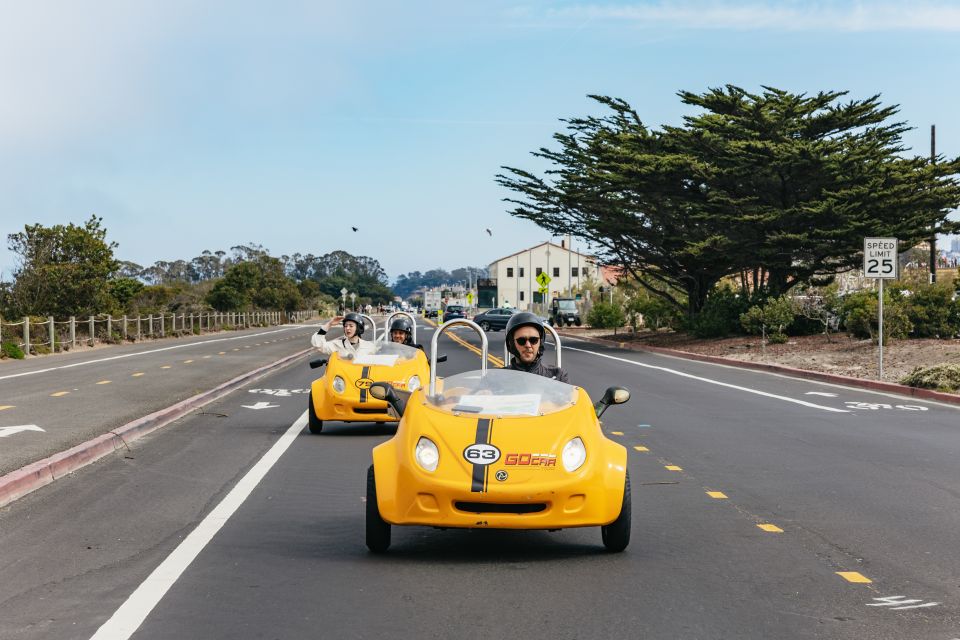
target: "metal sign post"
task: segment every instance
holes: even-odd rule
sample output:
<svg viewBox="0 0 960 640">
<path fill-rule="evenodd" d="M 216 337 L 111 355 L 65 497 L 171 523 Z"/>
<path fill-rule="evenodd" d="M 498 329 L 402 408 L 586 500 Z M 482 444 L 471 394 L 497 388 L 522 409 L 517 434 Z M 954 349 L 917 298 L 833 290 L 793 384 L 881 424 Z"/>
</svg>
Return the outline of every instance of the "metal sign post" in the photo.
<svg viewBox="0 0 960 640">
<path fill-rule="evenodd" d="M 879 379 L 883 380 L 883 313 L 884 279 L 896 279 L 898 275 L 898 238 L 864 238 L 864 277 L 879 279 L 878 319 L 879 333 Z"/>
</svg>

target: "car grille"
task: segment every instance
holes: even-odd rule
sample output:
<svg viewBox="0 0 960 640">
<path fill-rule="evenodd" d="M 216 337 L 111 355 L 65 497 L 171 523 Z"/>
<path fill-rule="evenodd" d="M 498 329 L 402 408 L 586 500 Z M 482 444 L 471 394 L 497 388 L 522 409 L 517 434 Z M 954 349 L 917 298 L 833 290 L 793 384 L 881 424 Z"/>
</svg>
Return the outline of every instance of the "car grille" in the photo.
<svg viewBox="0 0 960 640">
<path fill-rule="evenodd" d="M 455 508 L 462 511 L 479 514 L 487 513 L 514 514 L 524 514 L 540 512 L 546 510 L 547 506 L 545 503 L 489 503 L 457 501 L 455 504 Z"/>
<path fill-rule="evenodd" d="M 358 414 L 383 414 L 387 413 L 387 409 L 384 407 L 382 408 L 354 408 L 353 411 Z"/>
</svg>

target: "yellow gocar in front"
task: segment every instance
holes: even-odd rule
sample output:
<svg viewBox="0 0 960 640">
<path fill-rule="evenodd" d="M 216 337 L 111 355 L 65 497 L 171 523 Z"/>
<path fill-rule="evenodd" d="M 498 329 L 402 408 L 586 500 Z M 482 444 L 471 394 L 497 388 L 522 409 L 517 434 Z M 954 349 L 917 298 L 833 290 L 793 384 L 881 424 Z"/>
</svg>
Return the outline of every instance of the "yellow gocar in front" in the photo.
<svg viewBox="0 0 960 640">
<path fill-rule="evenodd" d="M 404 414 L 394 438 L 373 449 L 373 463 L 368 472 L 367 505 L 367 545 L 379 553 L 390 547 L 390 525 L 421 525 L 441 527 L 525 529 L 557 529 L 573 527 L 601 526 L 603 542 L 608 549 L 621 552 L 630 540 L 630 495 L 626 448 L 604 437 L 595 409 L 584 389 L 542 377 L 509 369 L 461 373 L 444 379 L 443 391 L 431 396 L 422 389 L 412 394 L 401 409 Z M 606 404 L 625 402 L 629 395 L 625 390 L 611 389 L 603 399 Z M 382 396 L 396 395 L 382 389 L 373 389 Z"/>
</svg>

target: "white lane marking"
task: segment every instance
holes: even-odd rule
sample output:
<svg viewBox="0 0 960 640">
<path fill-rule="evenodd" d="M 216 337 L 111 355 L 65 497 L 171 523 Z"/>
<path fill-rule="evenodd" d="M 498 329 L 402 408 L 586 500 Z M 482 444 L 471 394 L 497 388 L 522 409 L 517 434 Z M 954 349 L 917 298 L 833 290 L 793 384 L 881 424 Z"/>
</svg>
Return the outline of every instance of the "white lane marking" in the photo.
<svg viewBox="0 0 960 640">
<path fill-rule="evenodd" d="M 758 395 L 831 412 L 844 413 L 849 413 L 849 410 L 824 406 L 796 399 L 765 392 L 694 375 L 660 366 L 651 365 L 609 355 L 571 347 L 564 347 L 567 349 L 619 361 L 637 366 L 660 371 L 683 377 Z"/>
<path fill-rule="evenodd" d="M 203 346 L 209 344 L 226 341 L 239 340 L 291 330 L 293 327 L 284 327 L 284 328 L 262 333 L 214 339 L 170 346 L 157 349 L 126 354 L 54 367 L 32 371 L 0 376 L 0 380 L 15 378 L 82 366 L 138 356 L 162 352 L 189 347 Z"/>
<path fill-rule="evenodd" d="M 875 403 L 848 401 L 844 404 L 851 409 L 876 410 L 884 409 L 887 410 L 897 409 L 909 411 L 926 411 L 929 409 L 923 406 L 902 404 L 893 406 L 885 403 Z"/>
<path fill-rule="evenodd" d="M 838 397 L 838 394 L 825 392 L 806 392 L 806 395 L 811 395 L 827 397 L 833 398 Z"/>
<path fill-rule="evenodd" d="M 294 394 L 308 394 L 311 389 L 278 389 L 256 388 L 248 390 L 248 393 L 273 395 L 279 397 L 288 397 Z"/>
<path fill-rule="evenodd" d="M 272 405 L 271 403 L 262 401 L 252 405 L 241 405 L 242 407 L 254 410 L 258 410 L 272 408 L 278 408 L 280 405 Z"/>
<path fill-rule="evenodd" d="M 127 640 L 132 636 L 157 604 L 215 535 L 244 502 L 307 424 L 307 412 L 305 411 L 229 493 L 177 547 L 141 584 L 109 619 L 100 627 L 90 640 Z"/>
<path fill-rule="evenodd" d="M 936 602 L 928 602 L 924 603 L 922 599 L 908 599 L 904 596 L 889 596 L 880 598 L 872 598 L 876 602 L 866 604 L 866 606 L 875 607 L 890 607 L 890 610 L 904 610 L 922 608 L 927 608 L 940 605 Z"/>
<path fill-rule="evenodd" d="M 29 431 L 45 432 L 45 430 L 37 426 L 38 425 L 23 425 L 0 428 L 0 438 L 7 437 L 20 432 Z"/>
</svg>

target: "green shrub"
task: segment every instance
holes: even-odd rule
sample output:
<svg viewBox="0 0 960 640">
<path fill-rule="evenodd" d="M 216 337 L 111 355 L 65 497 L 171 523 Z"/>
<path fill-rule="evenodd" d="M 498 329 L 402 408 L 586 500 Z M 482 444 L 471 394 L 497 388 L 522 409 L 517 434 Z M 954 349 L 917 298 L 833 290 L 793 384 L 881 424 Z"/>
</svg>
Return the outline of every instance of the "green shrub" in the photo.
<svg viewBox="0 0 960 640">
<path fill-rule="evenodd" d="M 902 299 L 905 311 L 913 326 L 911 335 L 917 337 L 928 337 L 951 338 L 960 331 L 960 302 L 953 300 L 954 292 L 953 288 L 949 283 L 940 282 L 936 283 L 920 285 L 913 288 L 910 295 L 904 295 Z"/>
<path fill-rule="evenodd" d="M 795 315 L 794 305 L 791 299 L 785 296 L 767 300 L 763 305 L 754 305 L 739 317 L 740 323 L 744 330 L 752 334 L 769 334 L 771 342 L 781 344 L 786 342 L 785 330 L 793 322 Z"/>
<path fill-rule="evenodd" d="M 878 297 L 876 291 L 859 291 L 845 296 L 841 306 L 841 314 L 844 326 L 851 335 L 862 338 L 869 338 L 876 342 L 878 341 Z M 885 292 L 884 301 L 884 339 L 899 338 L 906 338 L 912 330 L 912 324 L 906 312 L 902 298 L 898 295 Z"/>
<path fill-rule="evenodd" d="M 595 328 L 617 328 L 623 326 L 625 321 L 625 316 L 621 307 L 609 303 L 599 302 L 594 304 L 587 316 L 587 323 Z"/>
<path fill-rule="evenodd" d="M 5 358 L 20 359 L 24 359 L 25 355 L 23 350 L 14 342 L 3 342 L 0 346 L 0 352 Z"/>
<path fill-rule="evenodd" d="M 900 380 L 900 383 L 914 387 L 932 389 L 949 392 L 960 391 L 960 364 L 941 364 L 929 367 L 917 367 L 909 374 Z"/>
<path fill-rule="evenodd" d="M 643 291 L 628 302 L 627 310 L 630 315 L 631 323 L 635 331 L 637 327 L 637 315 L 642 316 L 642 325 L 647 328 L 655 330 L 662 328 L 675 328 L 682 323 L 682 315 L 679 309 L 661 297 Z"/>
<path fill-rule="evenodd" d="M 739 322 L 740 315 L 747 311 L 749 305 L 747 300 L 737 295 L 730 287 L 722 286 L 713 290 L 708 297 L 703 308 L 696 318 L 690 322 L 689 329 L 695 335 L 702 338 L 723 337 L 730 334 L 739 333 L 741 326 Z"/>
</svg>

